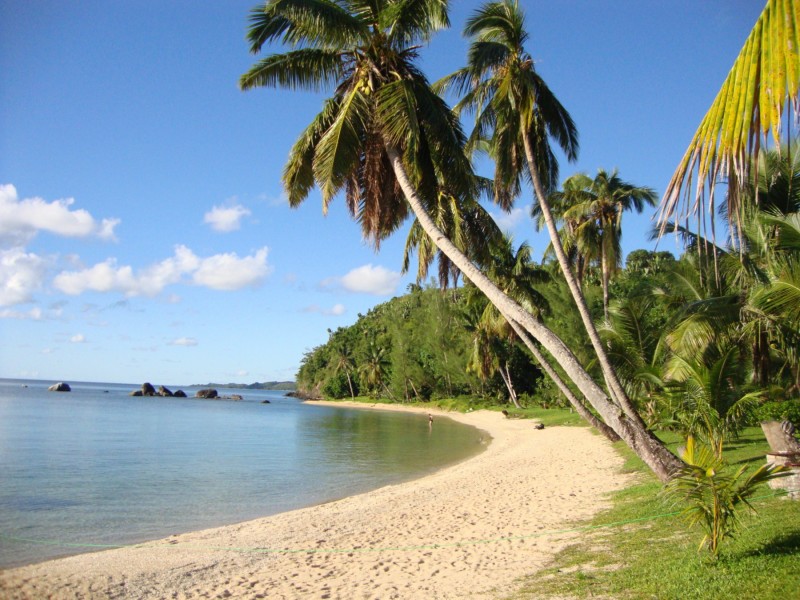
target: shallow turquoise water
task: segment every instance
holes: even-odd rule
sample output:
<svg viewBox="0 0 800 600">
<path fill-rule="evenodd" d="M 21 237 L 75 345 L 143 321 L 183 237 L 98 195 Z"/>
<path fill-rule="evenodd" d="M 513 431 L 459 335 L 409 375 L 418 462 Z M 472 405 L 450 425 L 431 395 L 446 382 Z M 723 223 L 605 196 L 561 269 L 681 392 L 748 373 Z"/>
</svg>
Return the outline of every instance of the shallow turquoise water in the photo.
<svg viewBox="0 0 800 600">
<path fill-rule="evenodd" d="M 136 385 L 73 383 L 71 393 L 46 392 L 46 383 L 0 380 L 0 568 L 96 549 L 93 544 L 130 544 L 181 532 L 232 523 L 324 502 L 416 477 L 471 456 L 483 449 L 480 431 L 442 418 L 431 429 L 424 415 L 305 405 L 278 392 L 243 390 L 219 390 L 245 396 L 241 402 L 169 398 L 134 398 L 127 395 Z"/>
</svg>

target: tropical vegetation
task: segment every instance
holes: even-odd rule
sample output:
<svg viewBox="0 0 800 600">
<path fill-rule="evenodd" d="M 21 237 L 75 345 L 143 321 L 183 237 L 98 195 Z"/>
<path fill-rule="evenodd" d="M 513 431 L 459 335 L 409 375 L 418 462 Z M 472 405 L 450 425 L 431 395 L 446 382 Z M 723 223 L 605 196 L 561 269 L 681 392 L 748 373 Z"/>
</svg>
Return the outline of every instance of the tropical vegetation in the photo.
<svg viewBox="0 0 800 600">
<path fill-rule="evenodd" d="M 321 192 L 324 212 L 338 194 L 375 248 L 412 216 L 403 267 L 418 253 L 418 284 L 436 259 L 441 290 L 416 290 L 390 307 L 396 317 L 380 327 L 369 320 L 333 334 L 329 343 L 306 356 L 298 381 L 331 396 L 365 392 L 400 400 L 424 400 L 443 394 L 495 394 L 516 407 L 531 398 L 567 403 L 610 437 L 621 437 L 664 482 L 679 474 L 685 465 L 653 432 L 659 426 L 697 437 L 718 451 L 757 415 L 770 411 L 793 416 L 798 393 L 798 230 L 794 136 L 780 146 L 780 122 L 798 109 L 797 3 L 793 0 L 770 0 L 715 103 L 700 128 L 661 205 L 659 234 L 671 228 L 684 238 L 686 252 L 678 258 L 641 251 L 621 270 L 622 214 L 655 204 L 654 191 L 601 169 L 594 179 L 582 173 L 567 178 L 559 189 L 559 169 L 551 141 L 572 161 L 578 153 L 577 129 L 568 112 L 535 69 L 521 6 L 514 0 L 491 1 L 476 9 L 463 30 L 471 43 L 465 66 L 432 86 L 418 66 L 419 47 L 449 23 L 446 0 L 272 0 L 252 10 L 248 38 L 255 55 L 276 44 L 279 51 L 262 57 L 240 80 L 241 88 L 282 87 L 333 91 L 291 150 L 282 181 L 292 207 L 304 202 L 315 185 Z M 536 214 L 548 231 L 553 257 L 534 265 L 525 243 L 516 247 L 494 227 L 480 201 L 484 197 L 510 209 L 530 182 Z M 709 237 L 703 218 L 692 228 L 674 199 L 690 184 L 696 167 L 698 190 L 707 188 L 712 199 L 718 177 L 727 177 L 726 201 L 715 200 L 728 216 L 728 241 L 720 243 L 712 218 Z M 472 159 L 474 153 L 485 153 L 496 165 L 492 181 L 475 174 Z M 471 134 L 462 132 L 461 116 L 475 116 Z M 771 130 L 773 147 L 752 140 Z M 453 110 L 439 94 L 455 94 Z M 555 300 L 560 308 L 556 315 L 547 310 Z"/>
</svg>

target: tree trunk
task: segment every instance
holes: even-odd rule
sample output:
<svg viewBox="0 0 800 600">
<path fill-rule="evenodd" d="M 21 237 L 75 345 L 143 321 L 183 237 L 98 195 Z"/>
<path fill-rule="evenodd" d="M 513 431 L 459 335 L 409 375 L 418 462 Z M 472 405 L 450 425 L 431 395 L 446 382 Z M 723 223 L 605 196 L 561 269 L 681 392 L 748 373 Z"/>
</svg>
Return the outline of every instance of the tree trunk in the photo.
<svg viewBox="0 0 800 600">
<path fill-rule="evenodd" d="M 547 375 L 552 379 L 560 391 L 567 399 L 570 404 L 582 418 L 599 431 L 611 442 L 618 442 L 621 438 L 614 430 L 587 409 L 583 402 L 576 397 L 572 391 L 561 378 L 546 358 L 530 338 L 530 337 L 517 323 L 512 320 L 509 323 Z"/>
<path fill-rule="evenodd" d="M 441 251 L 461 270 L 462 274 L 476 285 L 509 321 L 515 321 L 541 343 L 561 366 L 602 418 L 654 472 L 663 481 L 667 481 L 683 463 L 648 431 L 640 417 L 634 412 L 636 419 L 629 418 L 609 400 L 604 391 L 595 383 L 563 341 L 505 294 L 484 274 L 438 229 L 425 209 L 409 178 L 397 149 L 387 143 L 387 154 L 398 182 L 409 204 L 423 229 Z"/>
<path fill-rule="evenodd" d="M 604 246 L 604 244 L 601 240 L 601 275 L 602 281 L 603 303 L 604 317 L 607 322 L 609 318 L 609 282 L 610 276 L 607 253 Z"/>
<path fill-rule="evenodd" d="M 348 382 L 349 387 L 351 394 L 351 399 L 353 400 L 355 399 L 353 386 L 352 385 L 352 381 L 348 370 L 346 369 L 345 371 Z"/>
<path fill-rule="evenodd" d="M 513 385 L 508 367 L 508 363 L 506 363 L 504 371 L 503 366 L 499 366 L 498 370 L 506 386 L 509 393 L 509 397 L 514 406 L 519 409 L 521 407 L 518 401 L 517 395 Z"/>
<path fill-rule="evenodd" d="M 523 131 L 522 135 L 528 166 L 536 197 L 538 201 L 550 236 L 553 249 L 579 312 L 603 373 L 611 397 L 620 407 L 636 426 L 646 430 L 646 425 L 632 405 L 617 376 L 611 364 L 593 321 L 581 289 L 570 267 L 559 236 L 556 226 L 535 162 L 532 147 L 527 132 Z"/>
</svg>

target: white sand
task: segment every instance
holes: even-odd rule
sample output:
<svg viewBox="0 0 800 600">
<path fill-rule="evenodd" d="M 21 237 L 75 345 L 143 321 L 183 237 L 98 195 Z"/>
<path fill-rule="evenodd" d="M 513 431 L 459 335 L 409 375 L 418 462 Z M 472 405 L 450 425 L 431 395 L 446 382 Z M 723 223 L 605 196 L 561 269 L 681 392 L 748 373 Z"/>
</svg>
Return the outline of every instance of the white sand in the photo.
<svg viewBox="0 0 800 600">
<path fill-rule="evenodd" d="M 589 517 L 605 506 L 607 493 L 627 485 L 629 477 L 618 473 L 622 461 L 605 439 L 584 428 L 550 428 L 535 431 L 533 421 L 505 419 L 497 412 L 481 411 L 447 416 L 485 431 L 489 449 L 474 458 L 421 479 L 329 503 L 230 526 L 189 533 L 138 546 L 76 556 L 0 572 L 0 598 L 235 598 L 440 599 L 459 598 L 500 599 L 520 585 L 515 580 L 542 567 L 578 533 L 558 533 L 575 520 Z"/>
</svg>

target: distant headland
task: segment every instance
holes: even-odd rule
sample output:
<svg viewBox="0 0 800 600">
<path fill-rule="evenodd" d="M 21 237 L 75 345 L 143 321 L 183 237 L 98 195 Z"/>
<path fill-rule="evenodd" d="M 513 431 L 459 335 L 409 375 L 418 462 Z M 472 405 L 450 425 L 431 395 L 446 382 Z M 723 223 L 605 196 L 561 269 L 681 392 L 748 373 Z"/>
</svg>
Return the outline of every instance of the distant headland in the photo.
<svg viewBox="0 0 800 600">
<path fill-rule="evenodd" d="M 205 384 L 194 384 L 189 387 L 216 388 L 229 388 L 246 389 L 263 390 L 286 391 L 294 391 L 296 388 L 296 383 L 293 381 L 271 381 L 267 382 L 256 382 L 248 384 L 238 383 L 216 383 L 212 382 Z"/>
</svg>

